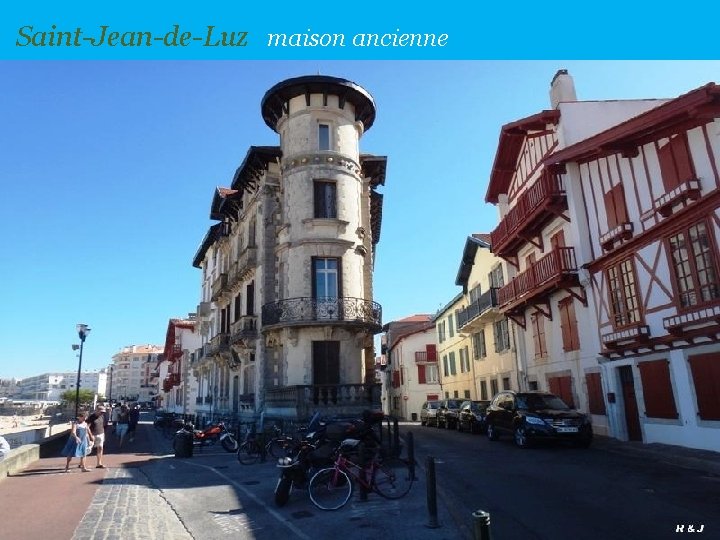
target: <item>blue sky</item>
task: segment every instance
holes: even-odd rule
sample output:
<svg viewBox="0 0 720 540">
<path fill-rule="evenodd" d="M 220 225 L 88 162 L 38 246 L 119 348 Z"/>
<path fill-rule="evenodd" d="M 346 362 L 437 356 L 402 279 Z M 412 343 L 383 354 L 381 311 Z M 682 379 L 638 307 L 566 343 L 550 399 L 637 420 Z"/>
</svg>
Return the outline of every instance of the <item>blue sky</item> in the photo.
<svg viewBox="0 0 720 540">
<path fill-rule="evenodd" d="M 479 61 L 475 62 L 263 61 L 39 61 L 35 62 L 0 62 L 3 84 L 0 90 L 0 219 L 3 259 L 0 272 L 4 305 L 0 315 L 0 378 L 24 377 L 49 371 L 77 370 L 75 323 L 87 323 L 92 329 L 84 347 L 83 369 L 101 369 L 123 345 L 163 343 L 168 319 L 194 311 L 200 292 L 200 273 L 190 262 L 210 224 L 209 209 L 215 186 L 228 186 L 249 145 L 277 145 L 277 136 L 262 121 L 259 102 L 267 89 L 285 78 L 318 73 L 348 78 L 364 86 L 376 99 L 378 118 L 361 142 L 361 151 L 388 156 L 382 231 L 375 267 L 375 299 L 382 304 L 384 322 L 417 313 L 433 313 L 460 291 L 454 283 L 466 235 L 491 231 L 497 223 L 497 209 L 483 201 L 501 125 L 549 107 L 548 86 L 557 69 L 569 69 L 581 100 L 673 97 L 720 78 L 720 62 L 604 61 Z"/>
</svg>

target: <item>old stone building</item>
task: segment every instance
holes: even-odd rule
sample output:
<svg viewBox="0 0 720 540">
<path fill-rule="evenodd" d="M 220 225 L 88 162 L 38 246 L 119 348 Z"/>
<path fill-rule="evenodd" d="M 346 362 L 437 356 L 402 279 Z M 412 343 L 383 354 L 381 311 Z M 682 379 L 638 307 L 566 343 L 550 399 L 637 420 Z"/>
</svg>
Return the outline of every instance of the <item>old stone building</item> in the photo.
<svg viewBox="0 0 720 540">
<path fill-rule="evenodd" d="M 384 183 L 386 158 L 359 153 L 359 139 L 375 120 L 374 99 L 362 88 L 348 80 L 325 76 L 308 76 L 286 80 L 272 87 L 261 101 L 262 118 L 280 137 L 280 146 L 251 147 L 228 188 L 217 188 L 213 198 L 210 217 L 214 220 L 192 263 L 202 270 L 202 294 L 198 314 L 203 345 L 194 358 L 192 368 L 199 381 L 198 395 L 218 400 L 217 414 L 266 414 L 274 416 L 304 418 L 314 410 L 350 414 L 379 403 L 379 390 L 373 381 L 374 350 L 373 337 L 381 328 L 381 307 L 373 301 L 372 273 L 375 249 L 380 233 L 382 197 L 375 189 Z"/>
</svg>

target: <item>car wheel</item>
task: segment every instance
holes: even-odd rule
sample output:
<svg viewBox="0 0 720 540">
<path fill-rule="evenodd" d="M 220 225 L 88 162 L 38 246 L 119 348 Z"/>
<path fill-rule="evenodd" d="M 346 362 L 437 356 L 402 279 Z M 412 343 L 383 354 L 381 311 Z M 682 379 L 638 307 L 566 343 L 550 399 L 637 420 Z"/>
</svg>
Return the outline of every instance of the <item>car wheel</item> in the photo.
<svg viewBox="0 0 720 540">
<path fill-rule="evenodd" d="M 530 447 L 530 441 L 526 432 L 525 428 L 523 426 L 519 426 L 515 428 L 514 434 L 515 444 L 520 448 L 524 449 Z"/>
<path fill-rule="evenodd" d="M 499 435 L 496 429 L 492 424 L 488 424 L 486 432 L 489 440 L 493 441 L 497 441 L 499 439 Z"/>
</svg>

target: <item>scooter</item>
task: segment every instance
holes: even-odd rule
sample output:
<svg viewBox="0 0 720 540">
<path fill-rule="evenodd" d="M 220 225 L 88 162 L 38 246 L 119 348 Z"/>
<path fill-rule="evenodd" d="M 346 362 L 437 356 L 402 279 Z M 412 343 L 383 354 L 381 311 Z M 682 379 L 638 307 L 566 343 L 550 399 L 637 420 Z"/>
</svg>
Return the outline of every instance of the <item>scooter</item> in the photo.
<svg viewBox="0 0 720 540">
<path fill-rule="evenodd" d="M 219 441 L 225 451 L 232 453 L 237 451 L 239 446 L 236 438 L 227 428 L 224 422 L 218 422 L 207 427 L 203 430 L 195 430 L 191 424 L 185 426 L 186 431 L 191 431 L 193 434 L 193 446 L 207 446 L 216 444 Z"/>
</svg>

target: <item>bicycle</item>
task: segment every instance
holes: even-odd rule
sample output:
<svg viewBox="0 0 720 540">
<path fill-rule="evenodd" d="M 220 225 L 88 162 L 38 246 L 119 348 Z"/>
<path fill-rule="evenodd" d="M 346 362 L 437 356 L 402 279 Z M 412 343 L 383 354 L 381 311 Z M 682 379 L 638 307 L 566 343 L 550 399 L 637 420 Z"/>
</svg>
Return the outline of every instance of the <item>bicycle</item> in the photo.
<svg viewBox="0 0 720 540">
<path fill-rule="evenodd" d="M 264 449 L 266 455 L 268 454 L 274 458 L 279 458 L 284 457 L 288 454 L 288 450 L 293 448 L 299 444 L 299 441 L 295 440 L 293 437 L 283 434 L 282 429 L 275 425 L 273 428 L 274 435 L 266 444 Z"/>
<path fill-rule="evenodd" d="M 256 463 L 258 460 L 265 461 L 265 447 L 260 444 L 257 439 L 257 435 L 254 428 L 247 430 L 244 438 L 237 451 L 237 458 L 240 463 L 244 465 L 250 465 Z"/>
<path fill-rule="evenodd" d="M 324 510 L 336 510 L 344 506 L 352 495 L 354 482 L 359 483 L 364 489 L 374 492 L 387 499 L 398 499 L 406 495 L 412 487 L 413 477 L 410 465 L 405 460 L 398 458 L 382 458 L 377 450 L 366 466 L 362 466 L 350 460 L 344 453 L 358 448 L 359 440 L 345 440 L 342 444 L 336 456 L 335 462 L 333 467 L 322 469 L 311 478 L 308 488 L 310 499 L 317 508 Z"/>
</svg>

